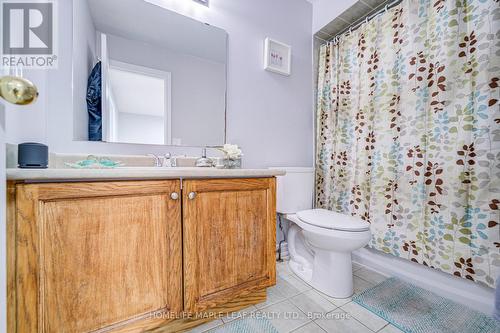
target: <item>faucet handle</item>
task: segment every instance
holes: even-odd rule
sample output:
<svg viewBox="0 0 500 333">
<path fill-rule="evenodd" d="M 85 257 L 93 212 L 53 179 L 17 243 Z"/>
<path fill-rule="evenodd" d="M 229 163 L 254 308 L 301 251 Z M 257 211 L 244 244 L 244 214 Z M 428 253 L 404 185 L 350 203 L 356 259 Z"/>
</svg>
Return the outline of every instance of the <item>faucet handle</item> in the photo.
<svg viewBox="0 0 500 333">
<path fill-rule="evenodd" d="M 162 163 L 160 157 L 158 155 L 154 154 L 150 153 L 152 154 L 148 154 L 146 155 L 154 158 L 154 160 L 155 166 L 158 167 L 162 166 Z"/>
<path fill-rule="evenodd" d="M 164 154 L 163 159 L 163 166 L 166 167 L 170 167 L 175 166 L 172 164 L 174 164 L 173 160 L 172 155 L 169 151 L 168 153 Z"/>
</svg>

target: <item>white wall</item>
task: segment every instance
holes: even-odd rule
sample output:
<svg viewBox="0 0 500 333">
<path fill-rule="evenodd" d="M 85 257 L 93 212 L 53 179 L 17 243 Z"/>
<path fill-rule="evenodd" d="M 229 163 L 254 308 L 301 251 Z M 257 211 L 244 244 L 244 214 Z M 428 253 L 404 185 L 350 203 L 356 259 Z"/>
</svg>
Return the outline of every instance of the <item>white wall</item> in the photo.
<svg viewBox="0 0 500 333">
<path fill-rule="evenodd" d="M 5 158 L 6 154 L 5 141 L 5 129 L 6 123 L 4 101 L 0 101 L 0 106 L 0 332 L 6 332 L 6 312 L 7 304 L 6 293 L 7 289 L 6 282 L 6 249 L 7 251 L 6 242 L 6 195 Z"/>
<path fill-rule="evenodd" d="M 226 30 L 229 34 L 227 140 L 243 147 L 244 155 L 243 167 L 290 166 L 312 166 L 312 110 L 312 5 L 304 0 L 211 0 L 209 9 L 190 1 L 163 0 L 164 4 L 169 8 Z M 42 87 L 39 103 L 33 107 L 25 108 L 21 117 L 7 121 L 9 143 L 18 143 L 28 139 L 48 143 L 51 151 L 65 153 L 143 154 L 172 152 L 200 155 L 200 148 L 169 147 L 73 141 L 72 78 L 72 1 L 59 1 L 59 69 L 49 71 L 38 71 L 42 77 L 34 77 L 34 81 Z M 292 75 L 288 77 L 268 72 L 263 70 L 263 40 L 268 36 L 293 46 Z"/>
<path fill-rule="evenodd" d="M 73 58 L 74 63 L 73 84 L 74 99 L 73 104 L 74 109 L 87 110 L 86 97 L 87 80 L 90 73 L 97 60 L 96 47 L 96 31 L 87 2 L 87 0 L 73 0 L 73 12 L 79 14 L 74 16 L 75 20 L 74 24 L 80 27 L 77 29 L 73 29 L 73 45 L 74 53 L 81 55 Z M 74 115 L 73 124 L 73 138 L 76 140 L 88 140 L 88 116 L 87 112 L 81 112 Z"/>
<path fill-rule="evenodd" d="M 17 106 L 10 104 L 4 104 L 5 108 L 5 139 L 7 143 L 17 143 L 31 141 L 46 143 L 47 141 L 46 133 L 47 105 L 48 97 L 47 99 L 48 90 L 47 81 L 48 77 L 47 72 L 40 70 L 24 70 L 22 76 L 35 83 L 38 89 L 40 95 L 36 102 L 27 106 Z M 69 123 L 67 126 L 71 126 Z"/>
<path fill-rule="evenodd" d="M 313 33 L 317 32 L 326 25 L 347 9 L 353 5 L 358 1 L 356 0 L 314 0 L 313 18 L 313 22 L 312 27 Z"/>
</svg>

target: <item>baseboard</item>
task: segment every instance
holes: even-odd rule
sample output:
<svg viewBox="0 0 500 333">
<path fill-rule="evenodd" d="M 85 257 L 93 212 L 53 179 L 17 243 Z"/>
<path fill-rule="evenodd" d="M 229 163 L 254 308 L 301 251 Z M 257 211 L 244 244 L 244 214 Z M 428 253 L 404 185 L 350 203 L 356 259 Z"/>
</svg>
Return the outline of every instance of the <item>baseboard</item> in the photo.
<svg viewBox="0 0 500 333">
<path fill-rule="evenodd" d="M 494 308 L 494 289 L 482 286 L 474 282 L 460 278 L 454 276 L 425 266 L 374 250 L 363 248 L 352 253 L 353 261 L 366 266 L 374 270 L 384 274 L 397 277 L 442 296 L 487 314 L 491 315 Z"/>
</svg>

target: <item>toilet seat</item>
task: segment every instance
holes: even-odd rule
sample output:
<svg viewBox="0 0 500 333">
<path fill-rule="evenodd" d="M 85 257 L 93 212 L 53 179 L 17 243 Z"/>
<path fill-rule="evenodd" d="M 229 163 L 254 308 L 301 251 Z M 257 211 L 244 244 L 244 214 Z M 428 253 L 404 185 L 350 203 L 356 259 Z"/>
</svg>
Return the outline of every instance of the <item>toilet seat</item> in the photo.
<svg viewBox="0 0 500 333">
<path fill-rule="evenodd" d="M 360 232 L 370 230 L 370 224 L 367 222 L 359 218 L 339 213 L 324 209 L 311 209 L 298 212 L 296 215 L 301 222 L 320 228 L 334 230 L 352 232 Z"/>
<path fill-rule="evenodd" d="M 289 214 L 285 216 L 287 219 L 295 224 L 300 227 L 303 231 L 328 237 L 341 238 L 347 237 L 351 239 L 361 239 L 365 237 L 365 234 L 370 233 L 370 229 L 365 230 L 361 231 L 350 231 L 342 230 L 320 227 L 313 224 L 307 223 L 303 221 L 295 214 Z"/>
</svg>

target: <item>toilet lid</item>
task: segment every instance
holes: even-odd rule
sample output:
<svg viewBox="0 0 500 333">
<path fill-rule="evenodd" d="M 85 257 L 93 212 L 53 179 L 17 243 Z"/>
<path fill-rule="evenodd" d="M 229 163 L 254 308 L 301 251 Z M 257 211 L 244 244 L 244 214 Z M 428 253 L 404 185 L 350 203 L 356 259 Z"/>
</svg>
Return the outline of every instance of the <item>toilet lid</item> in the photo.
<svg viewBox="0 0 500 333">
<path fill-rule="evenodd" d="M 364 231 L 369 230 L 371 224 L 359 218 L 339 213 L 324 209 L 312 209 L 298 212 L 297 217 L 302 221 L 306 223 L 320 227 L 325 228 L 344 231 Z"/>
</svg>

